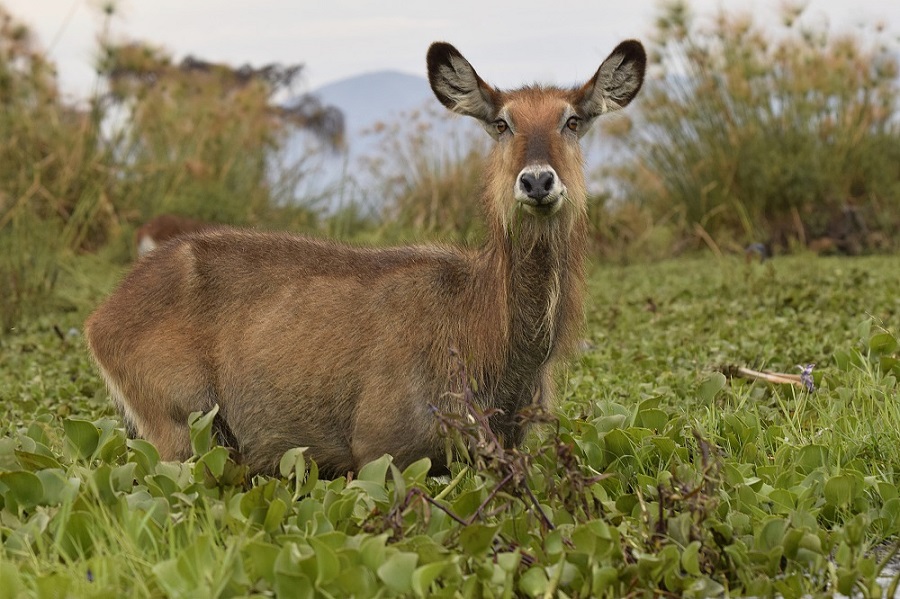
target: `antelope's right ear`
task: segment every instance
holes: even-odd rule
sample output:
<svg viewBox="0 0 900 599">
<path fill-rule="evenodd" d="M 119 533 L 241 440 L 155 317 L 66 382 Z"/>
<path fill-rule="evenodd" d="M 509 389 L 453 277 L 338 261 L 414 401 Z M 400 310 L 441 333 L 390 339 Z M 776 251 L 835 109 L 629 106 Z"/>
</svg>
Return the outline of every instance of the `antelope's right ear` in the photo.
<svg viewBox="0 0 900 599">
<path fill-rule="evenodd" d="M 431 45 L 427 54 L 427 63 L 429 80 L 431 87 L 439 101 L 451 111 L 476 118 L 485 123 L 489 123 L 496 119 L 499 108 L 499 93 L 479 77 L 471 65 L 454 46 L 444 42 L 436 42 Z"/>
</svg>

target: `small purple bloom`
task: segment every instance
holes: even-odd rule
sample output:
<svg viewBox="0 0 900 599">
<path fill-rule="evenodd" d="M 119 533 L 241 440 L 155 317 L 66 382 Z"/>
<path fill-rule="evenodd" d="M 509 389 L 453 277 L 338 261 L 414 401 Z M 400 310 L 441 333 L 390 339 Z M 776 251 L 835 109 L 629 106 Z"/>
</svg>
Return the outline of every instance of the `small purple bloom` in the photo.
<svg viewBox="0 0 900 599">
<path fill-rule="evenodd" d="M 91 569 L 89 568 L 87 571 L 87 580 L 88 582 L 92 582 L 94 581 L 94 577 Z"/>
<path fill-rule="evenodd" d="M 806 387 L 809 392 L 814 392 L 815 390 L 814 379 L 813 381 L 812 373 L 815 366 L 813 362 L 802 367 L 801 376 L 801 381 Z"/>
</svg>

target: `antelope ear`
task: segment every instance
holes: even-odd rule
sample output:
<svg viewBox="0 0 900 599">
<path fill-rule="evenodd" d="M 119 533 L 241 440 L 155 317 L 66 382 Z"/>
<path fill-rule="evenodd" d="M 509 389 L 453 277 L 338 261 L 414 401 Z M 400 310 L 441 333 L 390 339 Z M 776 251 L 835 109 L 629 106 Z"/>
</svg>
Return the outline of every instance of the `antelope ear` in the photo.
<svg viewBox="0 0 900 599">
<path fill-rule="evenodd" d="M 473 117 L 485 123 L 490 123 L 495 119 L 499 109 L 499 93 L 479 77 L 471 65 L 454 46 L 444 42 L 435 42 L 430 46 L 427 56 L 427 64 L 430 85 L 439 101 L 450 110 L 460 114 Z"/>
<path fill-rule="evenodd" d="M 628 40 L 619 44 L 603 62 L 592 79 L 578 90 L 576 104 L 578 110 L 587 120 L 591 120 L 603 114 L 624 108 L 636 96 L 642 86 L 646 65 L 646 53 L 641 43 L 635 40 Z"/>
</svg>

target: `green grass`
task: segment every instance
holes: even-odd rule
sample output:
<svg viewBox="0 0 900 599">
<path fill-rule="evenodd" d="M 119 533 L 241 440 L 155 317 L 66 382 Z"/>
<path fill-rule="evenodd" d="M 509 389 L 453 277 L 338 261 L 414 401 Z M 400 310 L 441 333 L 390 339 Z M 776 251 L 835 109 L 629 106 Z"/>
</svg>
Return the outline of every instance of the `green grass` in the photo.
<svg viewBox="0 0 900 599">
<path fill-rule="evenodd" d="M 192 425 L 196 457 L 186 464 L 161 463 L 149 443 L 126 440 L 77 332 L 89 306 L 103 295 L 114 280 L 95 263 L 77 262 L 59 283 L 78 298 L 75 311 L 45 314 L 1 339 L 0 407 L 0 596 L 361 596 L 697 596 L 734 595 L 831 596 L 836 592 L 881 597 L 881 561 L 900 533 L 900 421 L 896 325 L 900 309 L 900 264 L 895 257 L 845 259 L 799 256 L 749 264 L 734 258 L 699 258 L 628 267 L 599 266 L 590 273 L 586 351 L 562 372 L 557 415 L 530 437 L 522 454 L 487 448 L 474 457 L 476 467 L 456 465 L 449 481 L 426 478 L 427 464 L 414 464 L 401 474 L 385 458 L 370 464 L 352 480 L 319 481 L 315 467 L 296 450 L 282 460 L 282 477 L 245 480 L 243 472 L 210 438 L 211 415 L 196 417 Z M 793 374 L 813 362 L 815 390 L 724 376 L 742 366 Z M 456 434 L 484 434 L 483 430 L 458 424 Z"/>
</svg>

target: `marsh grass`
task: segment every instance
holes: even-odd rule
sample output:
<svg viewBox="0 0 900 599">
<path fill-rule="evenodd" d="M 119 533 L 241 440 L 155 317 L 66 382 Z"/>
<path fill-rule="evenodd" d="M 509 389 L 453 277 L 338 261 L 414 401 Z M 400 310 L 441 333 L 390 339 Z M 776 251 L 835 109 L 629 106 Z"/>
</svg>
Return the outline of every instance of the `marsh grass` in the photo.
<svg viewBox="0 0 900 599">
<path fill-rule="evenodd" d="M 381 239 L 396 240 L 416 236 L 437 239 L 473 242 L 483 236 L 480 193 L 483 175 L 483 164 L 488 150 L 488 138 L 484 133 L 438 106 L 430 105 L 426 108 L 402 114 L 388 123 L 377 123 L 368 133 L 375 138 L 376 150 L 366 159 L 364 167 L 372 184 L 370 192 L 379 208 L 373 213 Z"/>
<path fill-rule="evenodd" d="M 173 212 L 231 224 L 303 229 L 317 224 L 316 207 L 296 195 L 307 155 L 288 162 L 279 153 L 287 135 L 302 128 L 320 140 L 324 152 L 343 143 L 343 118 L 339 111 L 305 95 L 284 106 L 275 101 L 290 94 L 301 65 L 229 66 L 189 57 L 177 63 L 167 52 L 142 43 L 112 43 L 101 30 L 96 94 L 82 105 L 61 97 L 53 68 L 27 29 L 0 7 L 0 205 L 0 324 L 4 331 L 50 304 L 66 304 L 66 298 L 55 293 L 60 274 L 78 253 L 114 250 L 110 255 L 120 263 L 132 258 L 128 247 L 134 228 L 157 213 Z M 112 7 L 103 19 L 116 16 Z"/>
<path fill-rule="evenodd" d="M 623 137 L 623 160 L 605 173 L 617 182 L 621 201 L 638 203 L 659 218 L 675 209 L 680 236 L 693 237 L 701 229 L 722 245 L 733 240 L 739 245 L 763 240 L 783 249 L 810 244 L 825 250 L 858 253 L 888 246 L 898 228 L 897 218 L 900 181 L 895 166 L 900 160 L 900 87 L 896 40 L 875 23 L 851 33 L 835 33 L 808 23 L 799 4 L 786 4 L 781 11 L 781 28 L 763 27 L 762 19 L 748 12 L 695 15 L 686 2 L 667 3 L 659 13 L 652 51 L 656 72 L 639 99 L 637 116 L 610 124 L 606 132 Z"/>
</svg>

